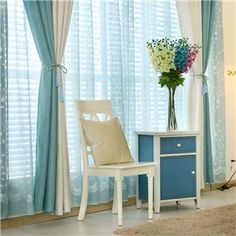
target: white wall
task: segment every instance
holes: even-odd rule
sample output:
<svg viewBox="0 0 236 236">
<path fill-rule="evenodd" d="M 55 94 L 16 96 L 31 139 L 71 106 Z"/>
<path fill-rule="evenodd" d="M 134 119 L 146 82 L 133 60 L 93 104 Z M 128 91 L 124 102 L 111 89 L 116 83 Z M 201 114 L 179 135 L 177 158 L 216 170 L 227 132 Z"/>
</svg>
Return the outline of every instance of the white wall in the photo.
<svg viewBox="0 0 236 236">
<path fill-rule="evenodd" d="M 236 159 L 236 75 L 232 76 L 228 76 L 228 70 L 236 71 L 236 0 L 222 0 L 223 12 L 223 22 L 224 44 L 224 49 L 225 71 L 225 94 L 226 94 L 225 98 L 226 118 L 226 170 L 227 180 L 231 176 L 233 172 L 236 168 L 236 163 L 232 164 L 230 159 Z"/>
</svg>

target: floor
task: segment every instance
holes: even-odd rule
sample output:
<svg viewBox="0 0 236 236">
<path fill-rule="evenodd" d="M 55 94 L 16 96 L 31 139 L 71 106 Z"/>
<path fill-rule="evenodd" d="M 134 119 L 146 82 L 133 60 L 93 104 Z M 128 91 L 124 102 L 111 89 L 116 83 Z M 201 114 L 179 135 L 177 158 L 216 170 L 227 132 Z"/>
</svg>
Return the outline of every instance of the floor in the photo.
<svg viewBox="0 0 236 236">
<path fill-rule="evenodd" d="M 113 235 L 113 231 L 117 228 L 117 219 L 116 215 L 112 215 L 110 211 L 105 211 L 103 212 L 87 214 L 85 220 L 82 222 L 78 222 L 76 217 L 72 217 L 60 220 L 56 220 L 48 222 L 8 229 L 2 231 L 2 236 L 72 236 L 109 236 Z M 213 208 L 216 207 L 236 203 L 236 186 L 224 191 L 217 190 L 201 193 L 201 209 Z M 193 201 L 182 201 L 180 205 L 177 207 L 174 202 L 163 203 L 161 206 L 161 210 L 160 214 L 155 214 L 154 217 L 155 220 L 177 216 L 196 211 L 196 209 Z M 135 206 L 125 207 L 124 210 L 124 226 L 129 226 L 141 223 L 148 222 L 147 215 L 147 208 L 145 205 L 140 209 L 136 209 Z"/>
</svg>

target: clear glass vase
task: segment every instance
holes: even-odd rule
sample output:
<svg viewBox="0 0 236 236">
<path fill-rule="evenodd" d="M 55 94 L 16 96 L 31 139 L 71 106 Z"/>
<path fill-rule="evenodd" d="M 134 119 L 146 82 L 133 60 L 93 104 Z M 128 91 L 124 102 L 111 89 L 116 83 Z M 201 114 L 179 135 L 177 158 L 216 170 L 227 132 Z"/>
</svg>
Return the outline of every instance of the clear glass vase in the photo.
<svg viewBox="0 0 236 236">
<path fill-rule="evenodd" d="M 178 129 L 177 120 L 176 121 L 175 106 L 175 92 L 176 88 L 168 88 L 169 95 L 168 106 L 168 119 L 167 130 L 169 131 L 173 131 Z"/>
</svg>

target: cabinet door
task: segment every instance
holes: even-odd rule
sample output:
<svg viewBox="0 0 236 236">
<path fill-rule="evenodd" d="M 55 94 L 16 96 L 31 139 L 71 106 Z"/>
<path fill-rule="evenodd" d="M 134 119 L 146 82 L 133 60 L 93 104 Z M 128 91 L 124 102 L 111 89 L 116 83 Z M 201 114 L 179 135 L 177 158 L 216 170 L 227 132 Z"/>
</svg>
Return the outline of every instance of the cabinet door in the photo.
<svg viewBox="0 0 236 236">
<path fill-rule="evenodd" d="M 165 157 L 161 157 L 161 168 L 160 172 L 161 178 L 160 176 L 161 186 L 161 200 L 181 198 L 192 197 L 196 196 L 196 155 L 187 155 L 185 156 L 177 156 Z"/>
</svg>

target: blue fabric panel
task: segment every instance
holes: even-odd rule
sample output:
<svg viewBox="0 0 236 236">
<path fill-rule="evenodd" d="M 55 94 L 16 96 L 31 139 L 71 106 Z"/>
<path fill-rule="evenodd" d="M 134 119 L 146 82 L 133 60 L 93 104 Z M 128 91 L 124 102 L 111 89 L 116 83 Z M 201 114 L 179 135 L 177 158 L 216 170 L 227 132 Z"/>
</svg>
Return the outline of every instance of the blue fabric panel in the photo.
<svg viewBox="0 0 236 236">
<path fill-rule="evenodd" d="M 37 134 L 36 147 L 36 168 L 34 200 L 35 210 L 37 211 L 54 212 L 55 208 L 56 170 L 57 135 L 57 90 L 56 73 L 55 69 L 49 69 L 48 66 L 55 63 L 54 41 L 53 34 L 53 26 L 52 3 L 51 1 L 24 1 L 24 4 L 27 15 L 38 53 L 40 57 L 43 66 L 42 66 L 39 90 L 38 107 Z"/>
<path fill-rule="evenodd" d="M 203 76 L 207 70 L 208 60 L 209 58 L 212 39 L 213 27 L 216 14 L 216 1 L 211 0 L 207 1 L 203 0 L 201 2 L 201 7 L 202 29 L 202 66 Z M 203 115 L 204 115 L 203 120 L 203 137 L 204 143 L 203 147 L 204 169 L 204 177 L 205 183 L 213 183 L 213 171 L 212 148 L 211 139 L 210 120 L 209 97 L 208 91 L 204 95 L 203 104 L 203 110 L 204 108 Z M 208 87 L 206 79 L 203 79 L 203 85 L 206 86 L 206 90 L 208 90 L 207 86 Z"/>
<path fill-rule="evenodd" d="M 160 143 L 161 154 L 168 154 L 183 153 L 187 153 L 196 152 L 196 137 L 192 136 L 190 137 L 171 137 L 161 138 Z"/>
<path fill-rule="evenodd" d="M 192 197 L 196 196 L 196 175 L 191 173 L 192 171 L 196 171 L 196 159 L 195 155 L 188 155 L 190 156 L 167 157 L 161 157 L 161 169 L 160 173 L 161 177 L 160 182 L 161 180 L 161 200 L 168 199 L 181 198 L 188 197 Z"/>
<path fill-rule="evenodd" d="M 211 136 L 210 121 L 210 117 L 209 98 L 208 93 L 204 95 L 203 102 L 203 110 L 204 108 L 203 115 L 204 113 L 203 120 L 204 141 L 203 144 L 203 154 L 204 160 L 203 158 L 204 164 L 204 179 L 205 183 L 211 183 L 214 181 L 213 174 L 213 168 L 212 149 Z"/>
</svg>

